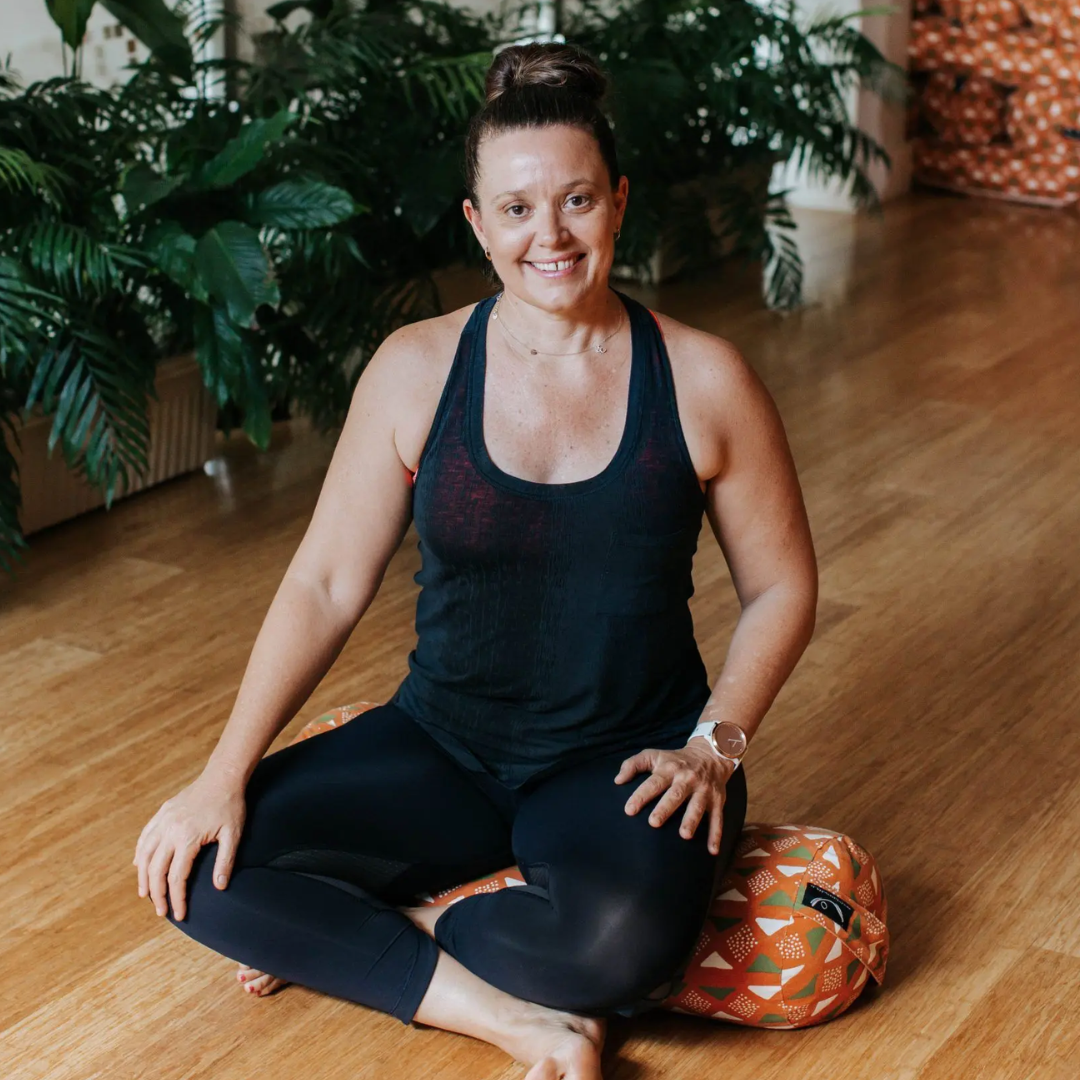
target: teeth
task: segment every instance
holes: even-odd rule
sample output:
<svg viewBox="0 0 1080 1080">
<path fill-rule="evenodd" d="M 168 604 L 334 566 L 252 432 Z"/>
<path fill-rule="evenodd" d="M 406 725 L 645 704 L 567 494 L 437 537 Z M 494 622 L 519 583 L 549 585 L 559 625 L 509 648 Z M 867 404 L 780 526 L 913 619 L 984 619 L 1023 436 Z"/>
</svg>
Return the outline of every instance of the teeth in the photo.
<svg viewBox="0 0 1080 1080">
<path fill-rule="evenodd" d="M 560 271 L 570 267 L 577 261 L 577 257 L 553 263 L 543 263 L 535 262 L 531 264 L 538 269 L 549 272 Z"/>
</svg>

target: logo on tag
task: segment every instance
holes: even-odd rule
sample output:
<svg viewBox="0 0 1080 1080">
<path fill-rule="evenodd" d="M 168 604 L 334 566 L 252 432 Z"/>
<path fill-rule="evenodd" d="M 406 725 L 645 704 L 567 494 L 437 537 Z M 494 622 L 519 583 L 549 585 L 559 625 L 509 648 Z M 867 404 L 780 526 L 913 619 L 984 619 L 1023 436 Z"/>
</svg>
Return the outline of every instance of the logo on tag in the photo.
<svg viewBox="0 0 1080 1080">
<path fill-rule="evenodd" d="M 850 921 L 854 908 L 834 894 L 820 888 L 812 883 L 807 882 L 801 904 L 820 912 L 828 917 L 845 929 L 848 929 Z"/>
</svg>

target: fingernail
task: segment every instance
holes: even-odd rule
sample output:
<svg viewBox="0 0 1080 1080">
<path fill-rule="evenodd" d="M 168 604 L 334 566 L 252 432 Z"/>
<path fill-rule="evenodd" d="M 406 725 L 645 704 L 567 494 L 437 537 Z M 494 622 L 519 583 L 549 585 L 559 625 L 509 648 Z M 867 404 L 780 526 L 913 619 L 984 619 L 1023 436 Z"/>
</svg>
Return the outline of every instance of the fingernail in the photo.
<svg viewBox="0 0 1080 1080">
<path fill-rule="evenodd" d="M 239 978 L 241 982 L 245 982 L 246 980 L 246 976 L 242 974 L 239 977 Z"/>
<path fill-rule="evenodd" d="M 217 877 L 217 883 L 220 885 L 224 885 L 226 881 L 226 876 L 220 873 Z"/>
</svg>

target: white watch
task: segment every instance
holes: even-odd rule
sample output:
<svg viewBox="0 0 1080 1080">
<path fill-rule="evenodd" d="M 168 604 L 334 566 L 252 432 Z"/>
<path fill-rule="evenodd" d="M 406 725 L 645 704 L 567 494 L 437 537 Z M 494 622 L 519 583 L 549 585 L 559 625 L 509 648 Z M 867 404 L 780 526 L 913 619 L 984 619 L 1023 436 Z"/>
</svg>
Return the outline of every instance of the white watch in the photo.
<svg viewBox="0 0 1080 1080">
<path fill-rule="evenodd" d="M 726 720 L 720 721 L 710 720 L 699 723 L 691 733 L 688 740 L 698 736 L 703 737 L 717 755 L 733 762 L 733 773 L 738 767 L 747 747 L 747 740 L 744 730 L 734 723 Z"/>
</svg>

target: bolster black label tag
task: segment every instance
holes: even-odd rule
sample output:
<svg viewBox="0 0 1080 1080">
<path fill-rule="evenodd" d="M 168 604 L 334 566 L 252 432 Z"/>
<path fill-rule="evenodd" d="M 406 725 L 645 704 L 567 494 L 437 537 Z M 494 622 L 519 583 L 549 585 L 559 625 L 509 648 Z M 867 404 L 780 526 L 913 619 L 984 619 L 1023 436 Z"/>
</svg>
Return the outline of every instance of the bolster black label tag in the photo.
<svg viewBox="0 0 1080 1080">
<path fill-rule="evenodd" d="M 812 883 L 806 883 L 802 904 L 822 913 L 847 930 L 853 912 L 853 907 L 831 892 L 822 889 Z"/>
</svg>

